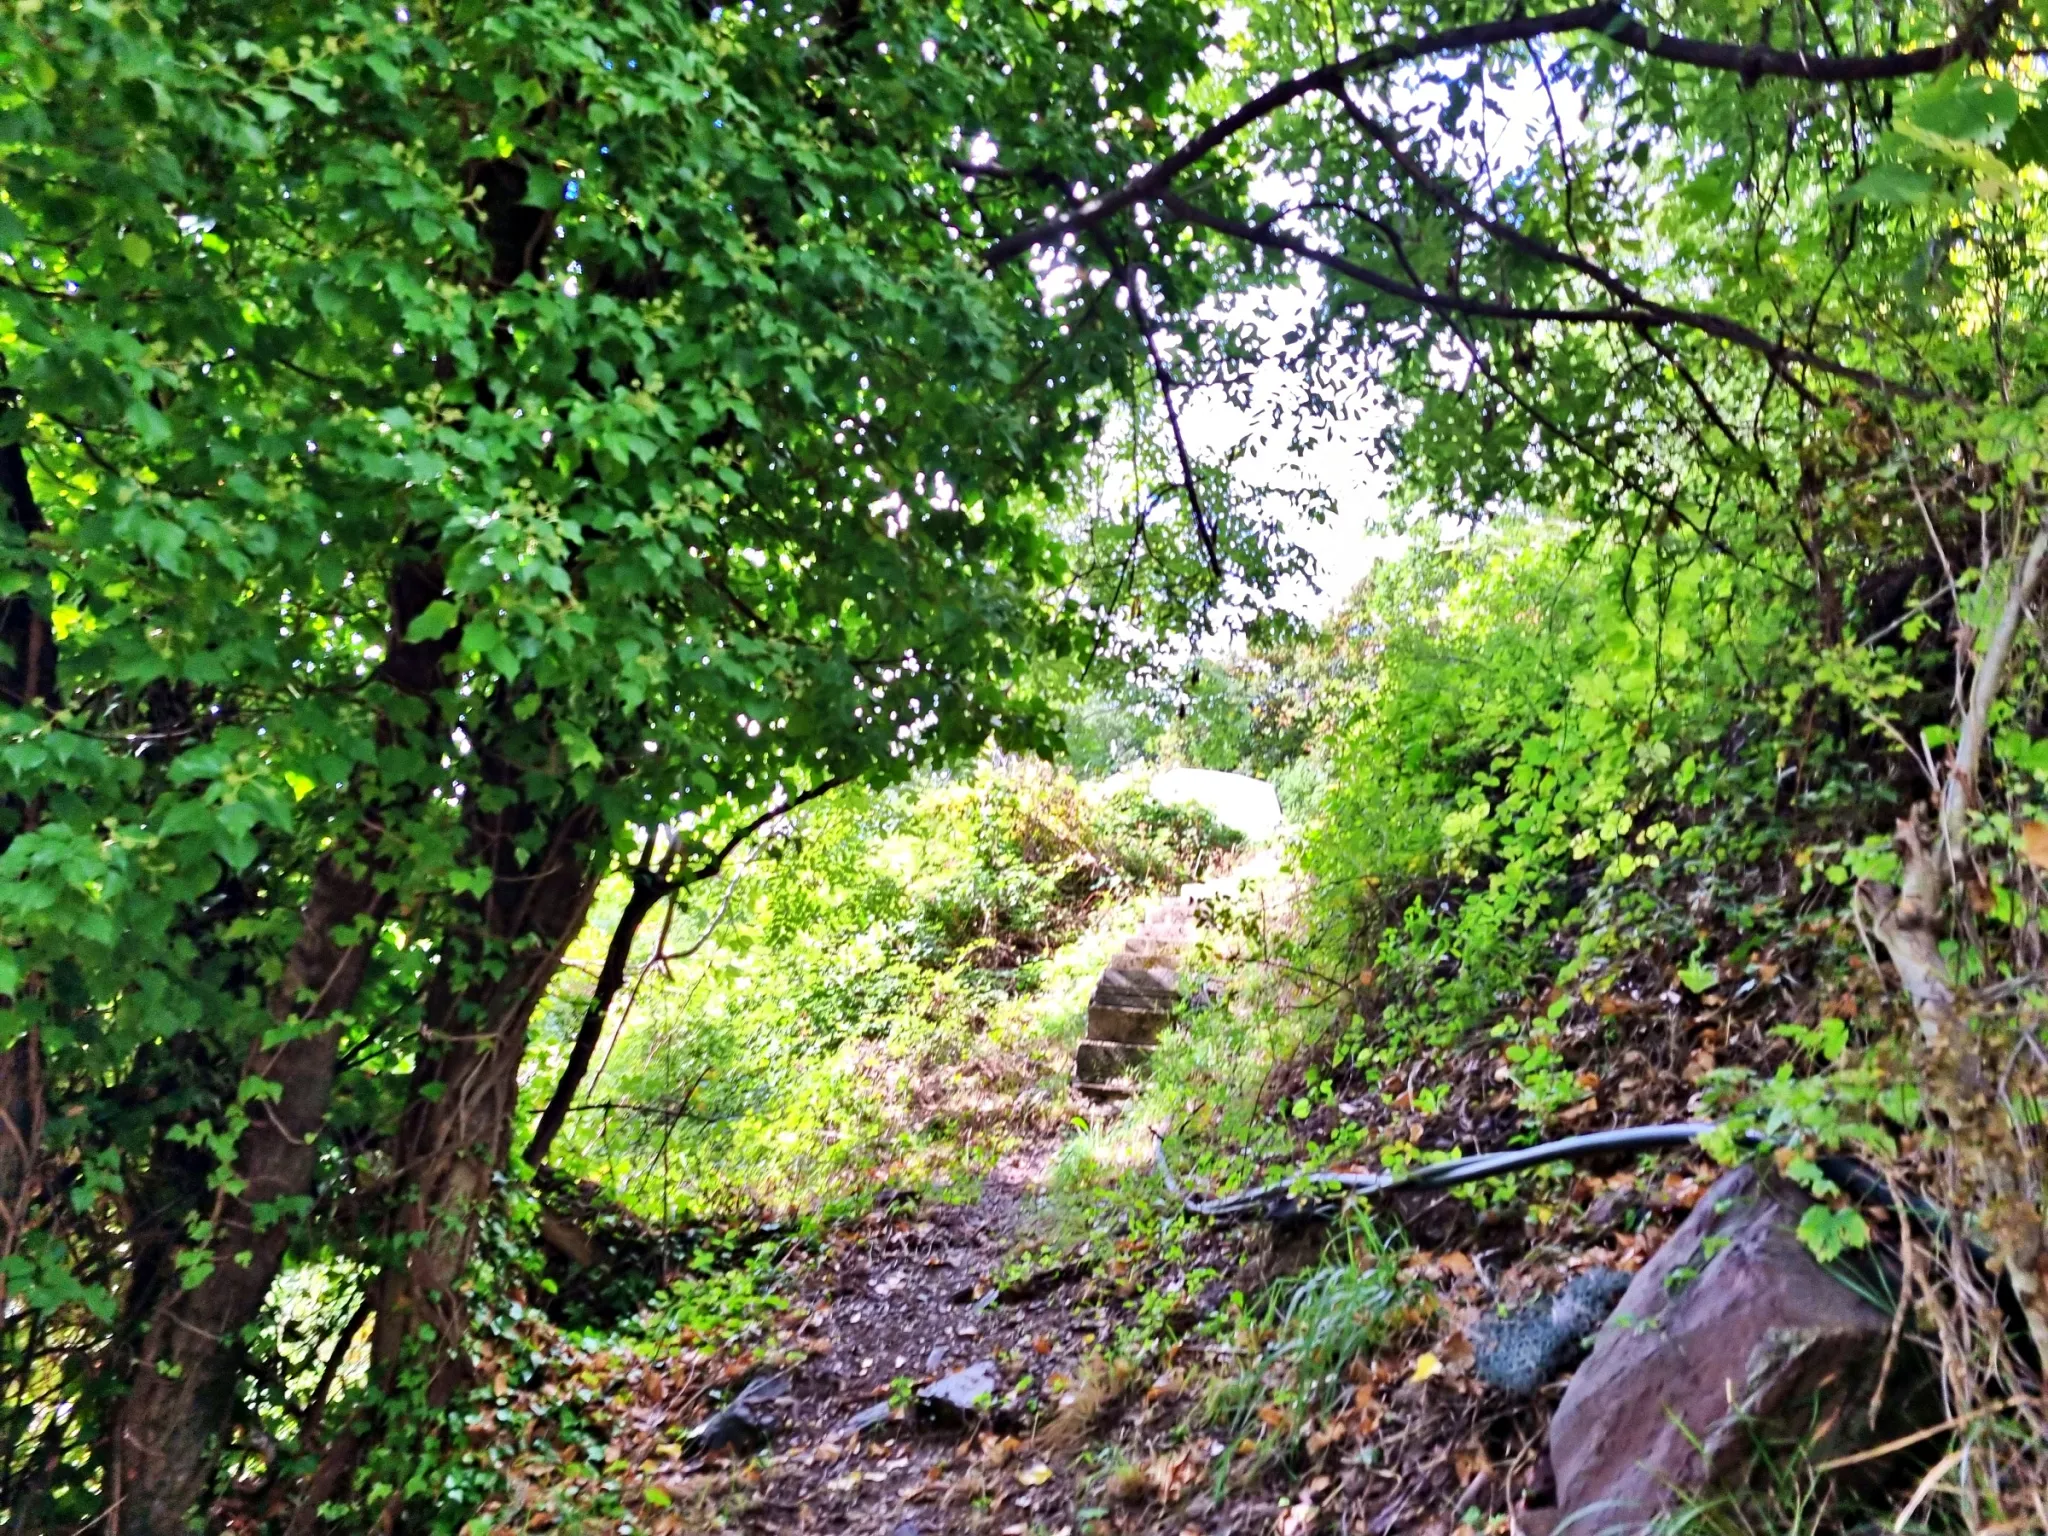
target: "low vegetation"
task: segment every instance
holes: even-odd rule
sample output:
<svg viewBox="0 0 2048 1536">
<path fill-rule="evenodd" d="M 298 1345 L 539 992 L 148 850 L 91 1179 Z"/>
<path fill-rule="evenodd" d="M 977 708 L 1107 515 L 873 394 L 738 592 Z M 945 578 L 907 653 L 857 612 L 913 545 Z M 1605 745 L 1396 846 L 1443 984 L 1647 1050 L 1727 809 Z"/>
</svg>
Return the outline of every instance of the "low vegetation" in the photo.
<svg viewBox="0 0 2048 1536">
<path fill-rule="evenodd" d="M 947 0 L 578 5 L 11 2 L 0 9 L 0 1502 L 12 1530 L 129 1536 L 771 1531 L 1516 1533 L 1551 1506 L 1554 1384 L 1517 1396 L 1473 1369 L 1488 1318 L 1590 1270 L 1639 1271 L 1731 1165 L 1803 1191 L 1797 1237 L 1817 1260 L 1861 1260 L 1892 1326 L 1860 1434 L 1909 1409 L 1916 1432 L 1840 1457 L 1795 1434 L 1663 1517 L 1677 1531 L 2006 1533 L 2048 1527 L 2048 954 L 2048 647 L 2044 647 L 2048 12 L 2008 0 L 1653 0 L 1589 4 Z M 1098 975 L 1188 906 L 1169 1028 L 1112 1096 L 1073 1077 Z M 1385 1175 L 1589 1131 L 1711 1121 L 1684 1147 L 1339 1202 L 1300 1171 Z M 1161 767 L 1239 771 L 1273 786 L 1289 825 L 1258 843 L 1168 793 Z M 1305 542 L 1333 515 L 1390 553 L 1304 618 Z M 1287 1185 L 1243 1224 L 1187 1197 Z M 1356 449 L 1383 497 L 1333 472 Z"/>
</svg>

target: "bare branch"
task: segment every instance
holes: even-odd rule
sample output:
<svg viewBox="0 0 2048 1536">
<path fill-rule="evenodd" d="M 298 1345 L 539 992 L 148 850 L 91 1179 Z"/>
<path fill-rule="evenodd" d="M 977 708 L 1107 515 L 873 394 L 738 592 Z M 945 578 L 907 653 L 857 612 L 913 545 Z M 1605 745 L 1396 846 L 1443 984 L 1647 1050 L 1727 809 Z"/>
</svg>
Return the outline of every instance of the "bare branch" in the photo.
<svg viewBox="0 0 2048 1536">
<path fill-rule="evenodd" d="M 1201 131 L 1147 172 L 1053 220 L 995 241 L 985 256 L 988 267 L 999 267 L 1029 250 L 1099 223 L 1162 192 L 1182 173 L 1247 128 L 1312 93 L 1337 89 L 1346 81 L 1422 59 L 1483 50 L 1553 36 L 1584 33 L 1602 36 L 1630 51 L 1696 68 L 1737 73 L 1748 81 L 1767 76 L 1837 84 L 1890 80 L 1934 73 L 1965 56 L 1981 56 L 2004 22 L 2007 0 L 1989 0 L 1948 43 L 1893 54 L 1840 57 L 1746 45 L 1706 42 L 1651 30 L 1612 0 L 1539 16 L 1513 17 L 1390 42 L 1283 82 Z"/>
<path fill-rule="evenodd" d="M 762 812 L 740 827 L 707 861 L 676 876 L 651 872 L 652 837 L 634 874 L 628 901 L 613 932 L 599 976 L 585 1009 L 560 1080 L 539 1118 L 523 1157 L 529 1166 L 538 1168 L 545 1160 L 588 1071 L 612 1003 L 624 983 L 633 943 L 641 923 L 657 904 L 684 887 L 718 875 L 733 852 L 763 826 L 847 783 L 845 776 L 834 776 Z"/>
<path fill-rule="evenodd" d="M 1963 843 L 1966 814 L 1976 794 L 1976 780 L 1989 732 L 1991 711 L 2003 682 L 2006 664 L 2033 592 L 2048 558 L 2048 520 L 2043 521 L 2014 576 L 2001 614 L 1974 674 L 1968 704 L 1959 729 L 1954 762 L 1942 793 L 1939 831 L 1944 850 L 1952 859 Z"/>
<path fill-rule="evenodd" d="M 1708 312 L 1682 310 L 1650 301 L 1603 306 L 1528 305 L 1465 296 L 1399 281 L 1343 255 L 1321 249 L 1301 237 L 1216 214 L 1167 191 L 1155 199 L 1164 209 L 1185 221 L 1266 249 L 1286 252 L 1336 272 L 1377 291 L 1434 313 L 1521 323 L 1608 324 L 1636 330 L 1691 329 L 1754 353 L 1786 376 L 1795 389 L 1802 387 L 1786 370 L 1800 366 L 1851 382 L 1876 393 L 1919 399 L 1933 398 L 1930 392 L 1767 337 L 1733 320 Z"/>
<path fill-rule="evenodd" d="M 1174 394 L 1174 381 L 1158 345 L 1158 327 L 1142 289 L 1142 274 L 1133 270 L 1130 277 L 1130 289 L 1157 387 L 1165 410 L 1194 527 L 1212 573 L 1219 585 L 1225 581 L 1225 572 L 1216 541 L 1214 526 L 1206 513 Z"/>
</svg>

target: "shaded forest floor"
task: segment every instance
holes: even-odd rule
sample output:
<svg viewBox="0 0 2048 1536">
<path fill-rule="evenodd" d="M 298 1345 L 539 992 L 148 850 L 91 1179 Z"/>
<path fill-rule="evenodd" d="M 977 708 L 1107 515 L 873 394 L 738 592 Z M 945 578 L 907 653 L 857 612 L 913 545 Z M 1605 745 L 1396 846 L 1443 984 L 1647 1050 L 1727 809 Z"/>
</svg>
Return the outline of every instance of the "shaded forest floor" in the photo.
<svg viewBox="0 0 2048 1536">
<path fill-rule="evenodd" d="M 1420 1053 L 1405 1084 L 1318 1074 L 1316 1042 L 1336 1026 L 1303 979 L 1258 958 L 1261 929 L 1287 920 L 1286 889 L 1269 857 L 1204 890 L 1200 956 L 1225 998 L 1169 1035 L 1140 1097 L 1101 1105 L 1076 1096 L 1067 1076 L 1090 971 L 1140 919 L 1138 902 L 1105 913 L 1075 947 L 1089 958 L 1038 1006 L 1038 1029 L 930 1066 L 917 1100 L 966 1128 L 976 1159 L 921 1187 L 874 1190 L 860 1215 L 818 1220 L 736 1286 L 712 1274 L 635 1347 L 596 1350 L 532 1387 L 506 1391 L 503 1417 L 545 1416 L 579 1394 L 606 1431 L 579 1456 L 535 1442 L 511 1466 L 516 1497 L 488 1512 L 494 1531 L 845 1532 L 860 1536 L 1087 1536 L 1091 1533 L 1509 1533 L 1549 1496 L 1544 1434 L 1563 1382 L 1523 1400 L 1488 1391 L 1472 1376 L 1468 1325 L 1594 1266 L 1639 1267 L 1719 1171 L 1697 1153 L 1560 1171 L 1347 1212 L 1335 1225 L 1220 1227 L 1185 1217 L 1153 1168 L 1154 1131 L 1169 1131 L 1186 1175 L 1213 1188 L 1308 1166 L 1377 1166 L 1377 1146 L 1472 1151 L 1506 1145 L 1524 1124 L 1484 1042 Z M 1754 993 L 1718 1020 L 1681 1027 L 1648 969 L 1585 1023 L 1576 1102 L 1555 1116 L 1556 1133 L 1683 1115 L 1694 1080 L 1715 1060 L 1769 1061 L 1768 998 Z M 690 1435 L 743 1395 L 752 1425 L 715 1448 Z"/>
</svg>

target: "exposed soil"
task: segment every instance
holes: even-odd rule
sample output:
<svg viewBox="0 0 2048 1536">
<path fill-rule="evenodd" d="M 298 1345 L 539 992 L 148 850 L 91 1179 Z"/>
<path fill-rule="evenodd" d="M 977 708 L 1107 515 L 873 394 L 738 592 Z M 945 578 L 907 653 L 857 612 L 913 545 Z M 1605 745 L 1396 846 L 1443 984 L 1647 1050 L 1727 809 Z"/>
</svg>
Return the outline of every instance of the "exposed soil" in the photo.
<svg viewBox="0 0 2048 1536">
<path fill-rule="evenodd" d="M 1031 1262 L 1047 1176 L 1073 1112 L 1055 1094 L 1007 1124 L 1022 1136 L 965 1203 L 907 1197 L 837 1228 L 776 1280 L 791 1305 L 774 1357 L 653 1409 L 675 1456 L 661 1477 L 675 1504 L 652 1522 L 654 1531 L 842 1532 L 857 1536 L 1066 1536 L 1085 1531 L 1211 1536 L 1340 1528 L 1382 1535 L 1450 1531 L 1467 1510 L 1484 1522 L 1543 1507 L 1549 1494 L 1543 1436 L 1563 1383 L 1518 1400 L 1474 1379 L 1464 1329 L 1499 1305 L 1516 1303 L 1594 1265 L 1636 1269 L 1691 1206 L 1715 1171 L 1697 1152 L 1677 1153 L 1646 1169 L 1625 1160 L 1585 1167 L 1536 1205 L 1527 1193 L 1492 1207 L 1444 1195 L 1397 1197 L 1383 1213 L 1414 1245 L 1400 1263 L 1419 1300 L 1382 1350 L 1347 1367 L 1341 1396 L 1320 1408 L 1265 1408 L 1236 1430 L 1198 1412 L 1197 1394 L 1248 1364 L 1195 1326 L 1229 1299 L 1322 1259 L 1329 1229 L 1205 1228 L 1169 1255 L 1098 1232 L 1088 1262 L 1061 1255 Z M 1604 1006 L 1575 1008 L 1559 1037 L 1583 1098 L 1554 1117 L 1551 1134 L 1696 1114 L 1698 1081 L 1717 1064 L 1769 1065 L 1783 1050 L 1769 1026 L 1812 1005 L 1799 989 L 1768 985 L 1687 1003 L 1660 978 L 1619 978 Z M 1526 1123 L 1490 1049 L 1450 1046 L 1418 1053 L 1419 1072 L 1444 1089 L 1426 1106 L 1376 1083 L 1346 1080 L 1299 1131 L 1321 1137 L 1341 1120 L 1369 1128 L 1369 1140 L 1462 1151 L 1505 1145 Z M 759 1406 L 768 1433 L 707 1454 L 682 1433 L 747 1388 L 781 1374 L 787 1389 Z M 981 1364 L 993 1391 L 966 1409 L 920 1400 L 933 1382 Z M 1150 1336 L 1179 1335 L 1134 1376 L 1116 1336 L 1150 1304 Z M 1294 1072 L 1282 1065 L 1266 1096 L 1292 1095 Z"/>
<path fill-rule="evenodd" d="M 1055 1411 L 1063 1383 L 1076 1383 L 1092 1347 L 1115 1322 L 1110 1307 L 1089 1301 L 1088 1276 L 1073 1265 L 1021 1272 L 1005 1264 L 1022 1231 L 1055 1145 L 1046 1141 L 1005 1157 L 971 1205 L 930 1204 L 882 1211 L 837 1235 L 827 1252 L 790 1277 L 808 1314 L 796 1337 L 809 1358 L 789 1372 L 790 1395 L 775 1407 L 780 1426 L 766 1453 L 705 1478 L 699 1488 L 746 1531 L 880 1533 L 892 1536 L 989 1529 L 1027 1531 L 1040 1513 L 1070 1507 L 1070 1469 L 1028 1450 L 1022 1438 Z M 992 1362 L 999 1389 L 985 1408 L 967 1413 L 916 1400 L 908 1391 L 980 1362 Z M 890 1416 L 862 1429 L 855 1419 L 883 1411 Z"/>
</svg>

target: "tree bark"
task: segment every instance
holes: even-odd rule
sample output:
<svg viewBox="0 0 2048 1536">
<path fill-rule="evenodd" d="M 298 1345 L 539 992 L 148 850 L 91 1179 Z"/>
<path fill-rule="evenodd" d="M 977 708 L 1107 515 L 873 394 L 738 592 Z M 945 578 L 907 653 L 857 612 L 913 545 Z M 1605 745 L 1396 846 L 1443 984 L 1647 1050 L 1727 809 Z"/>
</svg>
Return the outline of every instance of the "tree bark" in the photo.
<svg viewBox="0 0 2048 1536">
<path fill-rule="evenodd" d="M 374 929 L 390 907 L 388 871 L 374 831 L 356 864 L 331 851 L 315 867 L 295 942 L 266 1006 L 286 1037 L 271 1045 L 259 1039 L 247 1055 L 241 1077 L 277 1084 L 277 1098 L 254 1097 L 246 1106 L 250 1121 L 237 1147 L 235 1191 L 223 1191 L 213 1213 L 203 1278 L 154 1303 L 126 1398 L 114 1419 L 108 1526 L 112 1536 L 182 1536 L 209 1483 L 216 1444 L 233 1407 L 237 1337 L 258 1315 L 288 1247 L 295 1206 L 309 1195 L 337 1069 L 338 1017 L 352 1006 L 366 976 L 372 939 L 343 944 L 336 933 L 360 924 Z M 409 698 L 427 700 L 442 681 L 442 661 L 454 641 L 410 642 L 406 630 L 443 589 L 442 568 L 431 556 L 402 559 L 390 577 L 388 651 L 376 679 Z M 393 742 L 408 733 L 386 720 L 379 739 Z"/>
<path fill-rule="evenodd" d="M 1946 899 L 1956 870 L 1968 862 L 1969 813 L 1977 800 L 1979 775 L 1989 737 L 1991 716 L 2028 606 L 2048 564 L 2048 525 L 2042 526 L 2016 568 L 2000 617 L 1975 668 L 1953 756 L 1932 808 L 1922 805 L 1898 824 L 1895 840 L 1902 866 L 1898 888 L 1867 882 L 1856 894 L 1862 910 L 1893 962 L 1919 1027 L 1918 1057 L 1927 1109 L 1943 1128 L 1960 1185 L 1981 1200 L 1980 1219 L 2005 1277 L 2026 1318 L 2039 1359 L 2048 1363 L 2048 1239 L 2034 1194 L 2042 1170 L 2031 1167 L 2032 1151 L 2005 1109 L 1987 1072 L 1979 1026 L 1960 995 L 1941 944 Z"/>
<path fill-rule="evenodd" d="M 424 1365 L 426 1403 L 444 1407 L 468 1381 L 469 1363 L 462 1346 L 467 1324 L 458 1283 L 471 1255 L 479 1218 L 491 1199 L 493 1178 L 507 1162 L 529 1020 L 568 945 L 581 929 L 601 870 L 592 853 L 603 825 L 597 808 L 586 805 L 568 811 L 528 870 L 503 863 L 464 954 L 444 957 L 428 995 L 422 1050 L 395 1143 L 396 1160 L 407 1188 L 387 1230 L 402 1259 L 388 1265 L 376 1284 L 371 1369 L 387 1395 L 397 1388 L 401 1365 Z M 321 1527 L 321 1505 L 341 1499 L 375 1429 L 367 1415 L 357 1415 L 329 1442 L 290 1519 L 289 1536 L 305 1536 Z M 479 843 L 508 847 L 502 822 L 522 807 L 478 827 Z"/>
<path fill-rule="evenodd" d="M 31 1023 L 14 1043 L 0 1052 L 0 1259 L 15 1252 L 40 1189 L 39 1168 L 41 1140 L 46 1116 L 39 1031 Z M 5 1274 L 0 1274 L 0 1304 L 7 1299 Z"/>
<path fill-rule="evenodd" d="M 460 1347 L 465 1329 L 458 1282 L 472 1249 L 478 1217 L 490 1198 L 493 1176 L 506 1165 L 529 1021 L 567 946 L 580 930 L 598 882 L 590 850 L 601 822 L 594 807 L 579 806 L 562 819 L 533 870 L 522 872 L 512 893 L 495 890 L 485 940 L 464 957 L 477 980 L 460 989 L 450 973 L 458 961 L 445 961 L 428 1001 L 427 1046 L 419 1064 L 397 1139 L 398 1166 L 410 1187 L 393 1226 L 407 1256 L 387 1269 L 380 1284 L 372 1353 L 378 1369 L 389 1372 L 424 1326 L 433 1330 L 428 1401 L 444 1405 L 464 1381 L 468 1362 Z"/>
<path fill-rule="evenodd" d="M 214 1214 L 209 1270 L 197 1285 L 166 1297 L 153 1315 L 130 1391 L 116 1421 L 109 1528 L 120 1536 L 169 1536 L 183 1532 L 208 1483 L 214 1442 L 230 1411 L 235 1383 L 233 1339 L 258 1313 L 280 1266 L 292 1225 L 283 1204 L 304 1197 L 311 1189 L 317 1142 L 333 1087 L 338 1029 L 305 1029 L 348 1008 L 363 980 L 370 951 L 367 942 L 340 943 L 336 931 L 379 913 L 381 900 L 371 877 L 328 860 L 318 868 L 285 971 L 269 1002 L 271 1016 L 299 1032 L 273 1047 L 259 1042 L 246 1059 L 243 1075 L 279 1084 L 276 1100 L 252 1099 L 237 1165 L 240 1190 L 223 1196 Z"/>
<path fill-rule="evenodd" d="M 17 999 L 0 997 L 0 1039 L 19 1027 L 19 1036 L 0 1050 L 0 1257 L 13 1253 L 37 1193 L 37 1169 L 45 1117 L 40 1033 L 31 1016 L 27 1024 L 9 1020 Z M 11 653 L 11 665 L 0 669 L 0 704 L 20 708 L 50 707 L 56 700 L 56 643 L 47 612 L 28 592 L 19 592 L 0 601 L 0 641 Z M 24 450 L 19 442 L 0 445 L 0 498 L 5 500 L 7 518 L 24 543 L 46 527 L 29 482 Z M 35 801 L 11 801 L 15 830 L 32 825 L 37 815 Z M 38 978 L 30 977 L 21 984 L 24 995 L 38 988 Z M 0 829 L 0 848 L 11 840 L 12 830 Z M 0 1276 L 0 1301 L 6 1297 L 6 1281 Z"/>
<path fill-rule="evenodd" d="M 615 927 L 592 994 L 587 1003 L 567 1062 L 550 1098 L 539 1117 L 522 1159 L 535 1170 L 543 1165 L 567 1117 L 599 1043 L 612 1003 L 623 984 L 635 936 L 646 917 L 673 890 L 667 883 L 636 870 L 628 901 Z"/>
</svg>

